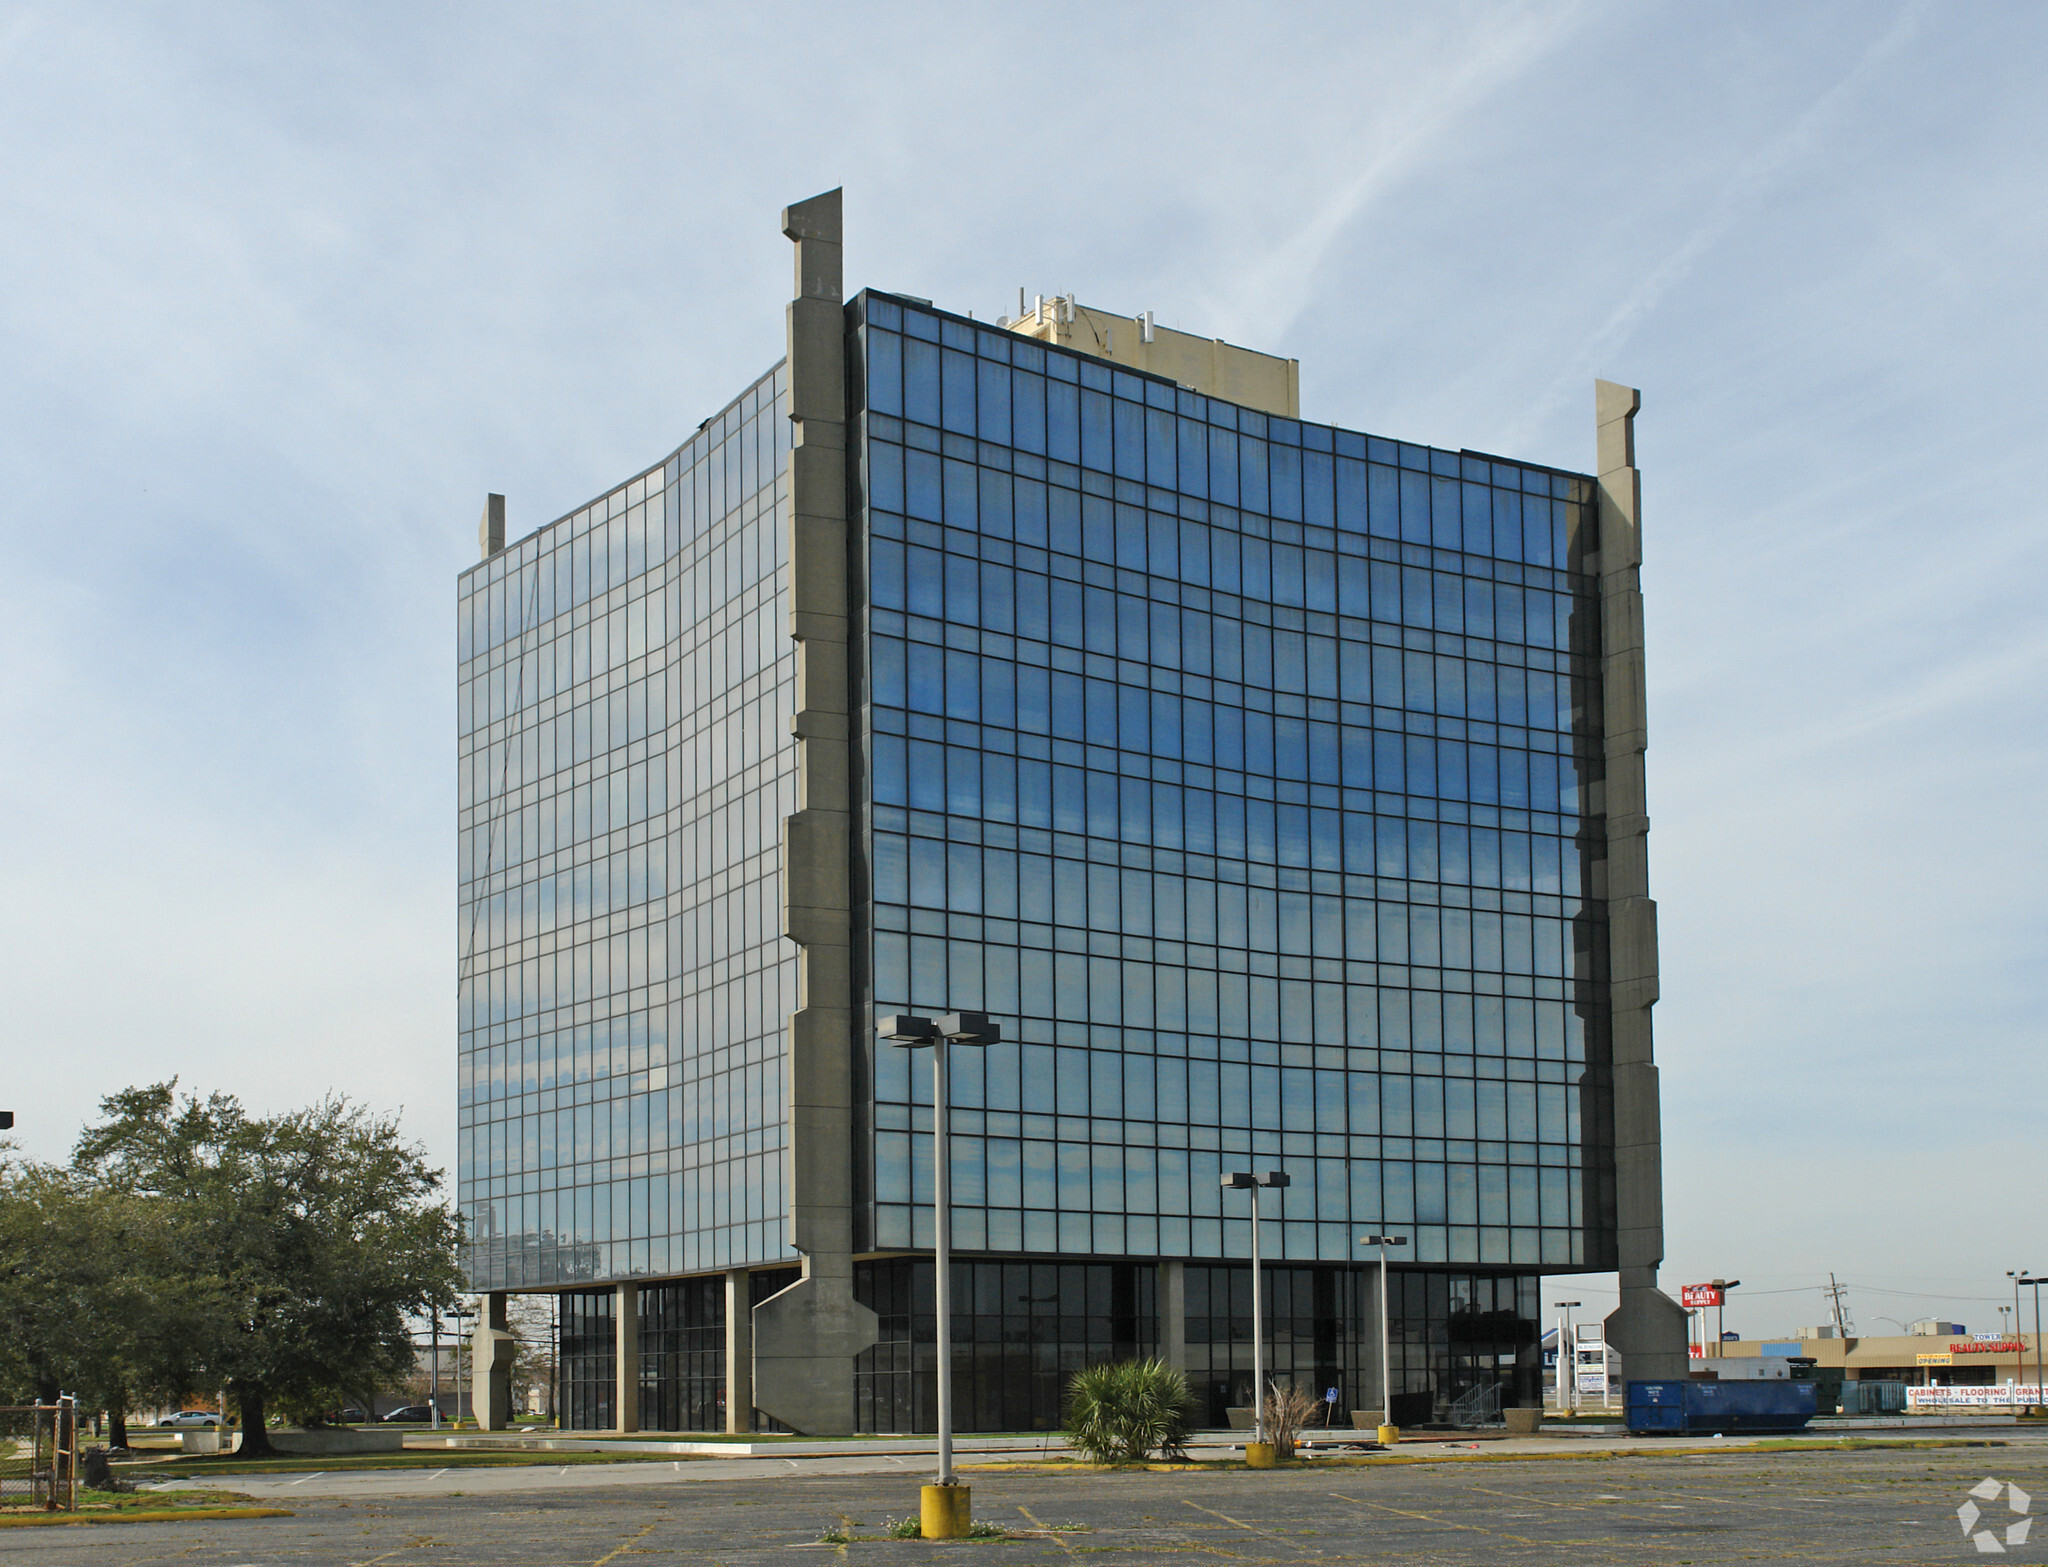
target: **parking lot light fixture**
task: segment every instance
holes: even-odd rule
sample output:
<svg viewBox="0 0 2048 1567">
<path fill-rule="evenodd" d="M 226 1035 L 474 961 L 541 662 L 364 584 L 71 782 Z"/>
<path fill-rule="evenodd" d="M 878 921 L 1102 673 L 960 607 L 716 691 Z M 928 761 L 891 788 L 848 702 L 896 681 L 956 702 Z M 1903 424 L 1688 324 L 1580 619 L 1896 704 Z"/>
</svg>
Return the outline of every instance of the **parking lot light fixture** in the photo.
<svg viewBox="0 0 2048 1567">
<path fill-rule="evenodd" d="M 1253 1439 L 1260 1444 L 1266 1443 L 1265 1416 L 1265 1342 L 1260 1239 L 1260 1188 L 1284 1189 L 1291 1184 L 1289 1176 L 1283 1171 L 1267 1171 L 1262 1173 L 1244 1172 L 1223 1173 L 1220 1182 L 1222 1190 L 1251 1190 L 1251 1289 L 1253 1305 L 1254 1350 Z"/>
<path fill-rule="evenodd" d="M 1715 1358 L 1724 1358 L 1725 1312 L 1726 1293 L 1741 1284 L 1742 1280 L 1717 1278 L 1711 1281 L 1711 1285 L 1717 1292 Z"/>
<path fill-rule="evenodd" d="M 933 1087 L 936 1362 L 936 1381 L 939 1465 L 937 1484 L 950 1487 L 957 1484 L 953 1461 L 952 1376 L 952 1329 L 950 1305 L 951 1233 L 950 1190 L 950 1117 L 948 1053 L 950 1045 L 987 1045 L 1000 1041 L 1000 1027 L 979 1012 L 950 1012 L 935 1020 L 906 1013 L 877 1018 L 877 1036 L 900 1048 L 934 1047 Z"/>
<path fill-rule="evenodd" d="M 1362 1244 L 1378 1247 L 1379 1273 L 1382 1419 L 1381 1432 L 1395 1427 L 1391 1403 L 1390 1360 L 1390 1310 L 1387 1247 L 1406 1246 L 1407 1237 L 1373 1234 L 1361 1237 Z"/>
<path fill-rule="evenodd" d="M 2034 1346 L 2036 1365 L 2035 1407 L 2048 1407 L 2048 1388 L 2043 1385 L 2043 1354 L 2040 1288 L 2048 1279 L 2030 1276 L 2018 1276 L 2015 1281 L 2015 1287 L 2025 1286 L 2034 1289 L 2034 1315 L 2035 1319 Z"/>
</svg>

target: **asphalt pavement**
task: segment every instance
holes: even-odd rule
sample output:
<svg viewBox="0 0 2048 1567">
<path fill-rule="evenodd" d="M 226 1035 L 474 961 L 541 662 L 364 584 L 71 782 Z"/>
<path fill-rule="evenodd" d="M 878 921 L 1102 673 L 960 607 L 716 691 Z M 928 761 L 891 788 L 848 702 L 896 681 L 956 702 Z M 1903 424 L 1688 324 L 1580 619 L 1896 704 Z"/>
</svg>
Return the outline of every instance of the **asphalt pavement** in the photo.
<svg viewBox="0 0 2048 1567">
<path fill-rule="evenodd" d="M 969 1552 L 972 1563 L 1180 1563 L 1336 1564 L 1655 1563 L 1677 1567 L 1749 1561 L 1879 1564 L 1976 1561 L 1985 1553 L 1964 1529 L 1964 1518 L 2003 1545 L 2039 1504 L 2048 1514 L 2048 1442 L 1994 1437 L 1987 1445 L 1760 1453 L 1669 1446 L 1654 1458 L 1611 1450 L 1588 1461 L 1452 1462 L 1341 1467 L 1307 1464 L 1276 1471 L 1057 1473 L 1031 1469 L 972 1474 L 976 1518 L 1004 1531 L 999 1538 L 943 1544 L 887 1538 L 887 1525 L 915 1511 L 922 1466 L 855 1459 L 697 1461 L 353 1476 L 383 1489 L 349 1496 L 304 1476 L 255 1477 L 225 1482 L 295 1510 L 291 1518 L 0 1530 L 0 1564 L 237 1567 L 404 1567 L 640 1567 L 647 1561 L 731 1566 L 804 1560 L 803 1553 L 880 1566 Z M 2017 1561 L 2048 1554 L 2048 1526 L 2041 1540 L 2017 1538 L 2006 1551 Z"/>
</svg>

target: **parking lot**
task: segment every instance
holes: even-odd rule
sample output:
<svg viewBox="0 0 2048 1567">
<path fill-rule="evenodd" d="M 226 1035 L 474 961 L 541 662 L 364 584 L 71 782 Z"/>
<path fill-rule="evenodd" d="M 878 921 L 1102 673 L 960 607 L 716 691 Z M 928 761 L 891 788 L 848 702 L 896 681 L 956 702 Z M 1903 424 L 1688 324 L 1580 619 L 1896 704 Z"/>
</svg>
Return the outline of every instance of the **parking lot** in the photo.
<svg viewBox="0 0 2048 1567">
<path fill-rule="evenodd" d="M 1659 1562 L 1678 1567 L 1745 1561 L 1903 1563 L 1973 1561 L 1981 1553 L 1964 1537 L 1955 1512 L 1987 1477 L 2015 1483 L 2048 1510 L 2048 1446 L 2025 1441 L 1998 1445 L 1763 1455 L 1726 1454 L 1296 1468 L 1270 1473 L 1087 1473 L 1024 1471 L 973 1474 L 976 1518 L 1006 1530 L 1006 1537 L 941 1544 L 886 1538 L 887 1524 L 916 1509 L 918 1474 L 817 1475 L 792 1464 L 777 1478 L 705 1478 L 702 1464 L 661 1483 L 422 1496 L 387 1495 L 297 1500 L 294 1518 L 0 1530 L 0 1563 L 356 1564 L 397 1567 L 407 1563 L 623 1567 L 645 1561 L 736 1565 L 822 1558 L 882 1564 L 927 1560 L 934 1552 L 979 1562 L 1477 1563 Z M 1983 1526 L 2016 1522 L 2004 1493 L 1983 1505 Z M 2010 1554 L 2048 1556 L 2047 1531 Z"/>
</svg>

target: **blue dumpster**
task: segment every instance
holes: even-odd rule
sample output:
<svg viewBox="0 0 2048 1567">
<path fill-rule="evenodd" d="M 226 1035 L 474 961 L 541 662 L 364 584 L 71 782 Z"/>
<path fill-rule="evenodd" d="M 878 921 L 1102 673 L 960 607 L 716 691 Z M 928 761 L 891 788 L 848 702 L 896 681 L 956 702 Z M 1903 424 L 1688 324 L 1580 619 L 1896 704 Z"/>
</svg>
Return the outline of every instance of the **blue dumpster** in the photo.
<svg viewBox="0 0 2048 1567">
<path fill-rule="evenodd" d="M 1804 1428 L 1817 1411 L 1816 1383 L 1803 1380 L 1762 1380 L 1722 1381 L 1676 1379 L 1628 1382 L 1626 1393 L 1626 1423 L 1630 1433 L 1717 1434 L 1794 1431 Z"/>
</svg>

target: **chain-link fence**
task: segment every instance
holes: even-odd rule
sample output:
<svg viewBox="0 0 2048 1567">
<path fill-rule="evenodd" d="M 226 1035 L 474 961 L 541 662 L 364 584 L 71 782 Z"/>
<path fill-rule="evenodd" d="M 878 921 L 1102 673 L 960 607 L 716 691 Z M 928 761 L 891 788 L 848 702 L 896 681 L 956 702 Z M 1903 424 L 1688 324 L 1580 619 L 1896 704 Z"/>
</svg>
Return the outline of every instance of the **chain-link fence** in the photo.
<svg viewBox="0 0 2048 1567">
<path fill-rule="evenodd" d="M 0 1509 L 76 1510 L 78 1488 L 77 1418 L 75 1401 L 65 1397 L 53 1405 L 0 1406 Z"/>
</svg>

